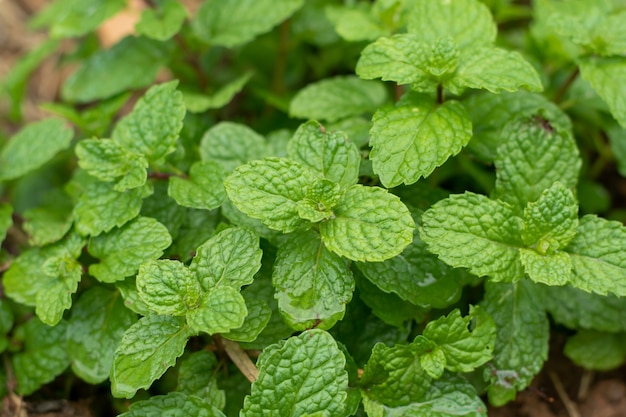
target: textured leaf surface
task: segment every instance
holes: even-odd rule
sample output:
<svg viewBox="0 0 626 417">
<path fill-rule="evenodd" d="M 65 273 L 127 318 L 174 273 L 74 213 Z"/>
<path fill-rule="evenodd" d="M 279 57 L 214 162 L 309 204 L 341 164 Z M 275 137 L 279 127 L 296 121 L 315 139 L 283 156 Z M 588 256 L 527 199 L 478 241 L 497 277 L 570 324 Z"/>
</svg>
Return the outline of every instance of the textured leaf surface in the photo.
<svg viewBox="0 0 626 417">
<path fill-rule="evenodd" d="M 178 376 L 178 383 L 177 390 L 188 395 L 193 395 L 208 400 L 211 404 L 220 409 L 223 409 L 225 404 L 225 393 L 217 386 L 217 377 L 219 374 L 219 363 L 214 354 L 211 352 L 204 350 L 192 353 L 181 361 Z"/>
<path fill-rule="evenodd" d="M 313 120 L 300 126 L 288 144 L 288 154 L 291 159 L 320 174 L 325 178 L 346 187 L 353 185 L 358 181 L 359 169 L 361 157 L 355 145 L 351 143 L 346 135 L 342 132 L 326 132 L 323 126 Z"/>
<path fill-rule="evenodd" d="M 179 31 L 187 17 L 187 13 L 184 5 L 174 0 L 166 0 L 159 4 L 159 9 L 147 9 L 142 12 L 140 21 L 135 26 L 136 33 L 161 41 L 165 41 L 169 39 Z"/>
<path fill-rule="evenodd" d="M 200 156 L 203 161 L 214 160 L 219 162 L 230 172 L 239 166 L 247 162 L 258 159 L 262 159 L 270 154 L 268 145 L 264 137 L 260 135 L 246 125 L 226 121 L 218 123 L 207 131 L 202 138 L 199 149 Z"/>
<path fill-rule="evenodd" d="M 200 286 L 194 274 L 181 262 L 174 260 L 151 260 L 142 264 L 137 275 L 137 288 L 142 299 L 150 308 L 158 314 L 169 315 L 183 315 L 198 306 L 201 292 Z"/>
<path fill-rule="evenodd" d="M 226 417 L 221 411 L 212 405 L 205 399 L 195 396 L 177 392 L 170 392 L 169 394 L 150 397 L 148 400 L 139 401 L 132 403 L 128 411 L 118 416 L 121 417 L 160 417 L 164 416 L 173 417 L 181 417 L 193 415 L 195 417 Z"/>
<path fill-rule="evenodd" d="M 543 283 L 549 285 L 564 285 L 570 281 L 572 269 L 572 263 L 568 254 L 564 252 L 557 252 L 549 254 L 541 254 L 534 250 L 524 249 L 520 249 L 520 260 L 526 273 L 534 282 Z"/>
<path fill-rule="evenodd" d="M 287 233 L 306 226 L 308 222 L 300 218 L 298 214 L 297 202 L 305 197 L 304 192 L 307 186 L 315 180 L 315 175 L 306 168 L 298 163 L 288 159 L 271 157 L 261 160 L 253 161 L 238 168 L 225 180 L 224 184 L 229 198 L 237 208 L 248 216 L 259 219 L 271 229 L 280 230 Z"/>
<path fill-rule="evenodd" d="M 474 274 L 480 276 L 486 275 L 496 281 L 516 281 L 524 275 L 519 258 L 519 248 L 524 246 L 521 240 L 522 219 L 515 216 L 511 207 L 504 203 L 473 193 L 467 192 L 463 194 L 454 195 L 435 204 L 423 214 L 420 235 L 430 251 L 438 255 L 440 259 L 454 267 L 466 267 Z"/>
<path fill-rule="evenodd" d="M 244 298 L 238 290 L 232 287 L 226 286 L 218 286 L 204 293 L 197 308 L 187 313 L 187 319 L 190 326 L 196 330 L 210 334 L 223 333 L 229 332 L 230 330 L 239 328 L 243 325 L 248 312 Z"/>
<path fill-rule="evenodd" d="M 68 148 L 73 137 L 73 131 L 67 127 L 63 121 L 51 118 L 29 124 L 12 137 L 0 152 L 0 181 L 18 178 L 42 166 L 51 159 L 59 152 Z"/>
<path fill-rule="evenodd" d="M 348 189 L 334 210 L 335 218 L 320 224 L 320 230 L 324 244 L 330 250 L 351 260 L 373 262 L 386 260 L 400 254 L 411 242 L 415 223 L 408 210 L 398 197 L 380 188 L 356 185 Z"/>
<path fill-rule="evenodd" d="M 325 248 L 319 235 L 312 232 L 291 235 L 279 248 L 272 278 L 280 311 L 292 327 L 299 330 L 309 328 L 314 324 L 318 327 L 324 329 L 332 327 L 345 313 L 346 304 L 351 300 L 354 289 L 354 280 L 352 274 L 344 260 Z"/>
<path fill-rule="evenodd" d="M 402 184 L 412 184 L 420 178 L 429 176 L 436 167 L 441 165 L 451 156 L 456 154 L 469 142 L 472 132 L 471 122 L 463 106 L 458 101 L 448 101 L 440 105 L 435 104 L 425 97 L 420 97 L 409 105 L 397 107 L 385 107 L 377 111 L 373 118 L 370 144 L 373 148 L 370 155 L 375 173 L 379 175 L 382 183 L 387 187 L 393 187 Z"/>
<path fill-rule="evenodd" d="M 271 319 L 272 311 L 265 301 L 256 299 L 246 298 L 246 294 L 243 292 L 246 308 L 248 312 L 243 323 L 240 327 L 232 329 L 227 333 L 222 334 L 223 337 L 230 340 L 241 342 L 254 342 L 257 337 L 265 328 Z"/>
<path fill-rule="evenodd" d="M 292 117 L 321 120 L 332 122 L 352 116 L 360 115 L 364 113 L 373 112 L 387 100 L 387 92 L 381 83 L 362 80 L 354 76 L 342 76 L 327 79 L 311 84 L 299 91 L 290 102 L 289 112 Z"/>
<path fill-rule="evenodd" d="M 183 352 L 188 339 L 192 335 L 190 330 L 182 318 L 167 316 L 153 316 L 144 317 L 127 329 L 115 353 L 113 365 L 111 372 L 111 387 L 113 395 L 117 397 L 130 398 L 141 388 L 147 388 L 169 368 L 175 364 L 176 360 Z"/>
<path fill-rule="evenodd" d="M 114 353 L 126 329 L 136 321 L 136 314 L 125 307 L 124 302 L 119 293 L 110 291 L 102 287 L 93 287 L 82 294 L 72 309 L 72 313 L 67 332 L 67 351 L 69 355 L 73 372 L 85 381 L 91 384 L 99 384 L 108 378 L 113 361 Z"/>
<path fill-rule="evenodd" d="M 189 179 L 185 179 L 178 177 L 170 177 L 169 184 L 168 194 L 182 206 L 200 209 L 206 209 L 210 210 L 219 207 L 227 198 L 226 192 L 223 185 L 223 181 L 226 177 L 226 173 L 223 167 L 218 162 L 210 161 L 201 161 L 193 164 L 190 170 Z"/>
<path fill-rule="evenodd" d="M 91 255 L 101 260 L 89 266 L 89 273 L 101 281 L 110 283 L 121 280 L 135 273 L 144 261 L 159 258 L 172 241 L 166 227 L 154 219 L 146 217 L 139 217 L 122 227 L 90 239 L 88 248 Z"/>
<path fill-rule="evenodd" d="M 60 256 L 47 259 L 42 266 L 43 271 L 46 276 L 46 281 L 39 283 L 40 288 L 36 296 L 36 307 L 35 312 L 42 322 L 52 326 L 56 325 L 62 318 L 65 310 L 69 309 L 72 305 L 72 296 L 76 291 L 82 276 L 82 267 L 75 259 L 76 255 L 66 253 Z"/>
<path fill-rule="evenodd" d="M 579 66 L 582 77 L 590 83 L 593 88 L 598 94 L 608 105 L 612 115 L 619 123 L 622 127 L 626 128 L 626 88 L 623 80 L 626 80 L 626 58 L 622 57 L 615 57 L 611 58 L 585 58 L 580 61 Z"/>
<path fill-rule="evenodd" d="M 53 2 L 44 9 L 38 13 L 31 24 L 36 28 L 40 28 L 45 26 L 49 27 L 50 35 L 57 38 L 76 37 L 84 35 L 94 30 L 105 20 L 124 8 L 126 3 L 122 0 L 60 0 Z"/>
<path fill-rule="evenodd" d="M 303 0 L 210 0 L 204 2 L 199 10 L 193 23 L 194 32 L 199 38 L 210 44 L 231 47 L 242 45 L 252 40 L 257 36 L 268 31 L 290 16 L 304 4 Z"/>
<path fill-rule="evenodd" d="M 348 376 L 345 370 L 346 359 L 333 338 L 327 333 L 321 330 L 310 330 L 265 350 L 257 363 L 259 367 L 259 377 L 252 386 L 251 393 L 245 400 L 241 417 L 250 417 L 270 414 L 287 417 L 323 415 L 330 417 L 343 417 L 349 414 L 345 410 L 348 386 Z"/>
<path fill-rule="evenodd" d="M 626 361 L 626 333 L 605 333 L 592 330 L 586 330 L 578 333 L 568 339 L 565 345 L 564 350 L 565 355 L 578 365 L 591 370 L 607 371 L 618 367 Z"/>
</svg>

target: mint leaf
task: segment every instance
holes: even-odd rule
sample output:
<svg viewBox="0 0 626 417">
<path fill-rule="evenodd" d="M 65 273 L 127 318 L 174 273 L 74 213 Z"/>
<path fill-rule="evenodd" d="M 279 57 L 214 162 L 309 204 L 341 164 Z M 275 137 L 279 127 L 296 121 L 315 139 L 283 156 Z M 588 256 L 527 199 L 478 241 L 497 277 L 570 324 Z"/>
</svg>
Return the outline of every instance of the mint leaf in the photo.
<svg viewBox="0 0 626 417">
<path fill-rule="evenodd" d="M 26 210 L 23 214 L 25 221 L 23 227 L 30 237 L 29 242 L 34 245 L 41 246 L 56 242 L 62 238 L 70 229 L 73 223 L 73 204 L 68 195 L 58 189 L 48 194 L 39 206 Z"/>
<path fill-rule="evenodd" d="M 245 301 L 241 294 L 237 289 L 227 286 L 218 286 L 209 290 L 202 295 L 200 302 L 196 308 L 187 312 L 187 320 L 189 324 L 194 330 L 210 334 L 225 333 L 231 330 L 239 328 L 243 325 L 248 312 Z"/>
<path fill-rule="evenodd" d="M 328 333 L 317 329 L 304 332 L 298 336 L 290 338 L 265 350 L 257 362 L 259 369 L 258 379 L 252 384 L 251 393 L 245 400 L 241 416 L 246 417 L 261 415 L 265 413 L 287 417 L 323 415 L 330 417 L 343 417 L 350 414 L 345 410 L 348 386 L 348 376 L 345 370 L 346 359 L 333 338 Z"/>
<path fill-rule="evenodd" d="M 303 0 L 208 0 L 201 5 L 192 24 L 196 36 L 209 44 L 230 47 L 242 45 L 252 40 L 257 36 L 269 31 L 275 26 L 286 19 L 304 5 Z"/>
<path fill-rule="evenodd" d="M 189 179 L 185 179 L 178 177 L 170 177 L 169 182 L 168 194 L 179 204 L 186 207 L 211 210 L 218 207 L 226 200 L 227 196 L 223 185 L 223 181 L 227 175 L 223 167 L 218 162 L 210 161 L 200 161 L 193 164 L 190 168 Z"/>
<path fill-rule="evenodd" d="M 570 284 L 577 288 L 604 295 L 611 292 L 618 296 L 626 296 L 626 253 L 619 248 L 626 247 L 626 228 L 620 223 L 599 218 L 594 215 L 586 215 L 580 219 L 576 236 L 565 250 L 571 258 L 573 272 Z"/>
<path fill-rule="evenodd" d="M 201 293 L 200 285 L 192 272 L 187 269 L 185 265 L 178 261 L 172 260 L 152 260 L 144 263 L 140 266 L 137 276 L 137 288 L 142 299 L 150 308 L 158 314 L 167 315 L 183 315 L 198 306 Z"/>
<path fill-rule="evenodd" d="M 564 285 L 570 281 L 572 269 L 572 263 L 568 254 L 564 252 L 558 252 L 546 254 L 541 254 L 535 250 L 522 248 L 520 251 L 520 260 L 526 273 L 534 282 L 543 283 L 549 285 Z"/>
<path fill-rule="evenodd" d="M 140 21 L 135 26 L 136 33 L 161 41 L 165 41 L 171 38 L 179 31 L 187 17 L 187 12 L 184 5 L 174 0 L 165 0 L 159 4 L 158 9 L 147 9 L 142 12 Z"/>
<path fill-rule="evenodd" d="M 115 397 L 131 398 L 141 388 L 147 388 L 169 368 L 175 364 L 176 358 L 182 355 L 187 341 L 192 333 L 182 318 L 177 317 L 152 315 L 144 317 L 127 329 L 115 353 L 113 364 L 110 375 L 112 392 Z"/>
<path fill-rule="evenodd" d="M 435 204 L 423 214 L 420 235 L 430 251 L 438 255 L 441 260 L 454 267 L 466 267 L 472 273 L 478 276 L 488 276 L 495 281 L 516 281 L 523 277 L 522 265 L 519 260 L 519 248 L 524 246 L 521 240 L 522 219 L 515 216 L 511 206 L 503 202 L 492 200 L 482 195 L 466 192 L 465 194 L 453 195 Z"/>
<path fill-rule="evenodd" d="M 200 156 L 203 161 L 213 160 L 219 162 L 230 172 L 239 166 L 247 162 L 258 159 L 262 159 L 270 154 L 268 145 L 264 137 L 260 135 L 247 126 L 230 122 L 220 122 L 207 131 L 202 138 L 199 149 Z"/>
<path fill-rule="evenodd" d="M 139 217 L 117 229 L 90 239 L 88 247 L 90 255 L 100 259 L 99 263 L 89 265 L 89 272 L 100 281 L 109 283 L 122 280 L 126 277 L 133 275 L 144 261 L 159 258 L 171 243 L 171 238 L 165 226 L 154 219 L 145 217 Z"/>
<path fill-rule="evenodd" d="M 250 162 L 237 168 L 224 182 L 228 197 L 239 210 L 251 217 L 259 219 L 270 228 L 287 233 L 304 227 L 309 223 L 299 217 L 297 203 L 305 197 L 304 191 L 315 179 L 315 175 L 297 162 L 287 159 L 270 157 L 265 159 Z"/>
<path fill-rule="evenodd" d="M 35 302 L 36 306 L 35 312 L 42 322 L 52 326 L 56 325 L 62 318 L 65 310 L 69 309 L 72 305 L 72 296 L 76 291 L 82 276 L 82 267 L 75 259 L 76 255 L 66 253 L 64 255 L 47 259 L 42 266 L 43 271 L 47 278 L 46 282 L 40 283 L 40 288 L 37 293 Z"/>
<path fill-rule="evenodd" d="M 360 185 L 354 185 L 346 191 L 334 210 L 335 217 L 328 221 L 320 223 L 320 232 L 325 246 L 332 251 L 351 260 L 372 262 L 383 261 L 399 254 L 410 244 L 415 224 L 408 210 L 398 197 L 378 187 L 367 187 Z"/>
<path fill-rule="evenodd" d="M 317 122 L 311 121 L 300 126 L 288 144 L 288 154 L 290 158 L 324 177 L 345 187 L 353 185 L 358 181 L 359 167 L 361 159 L 358 149 L 351 143 L 343 132 L 326 132 L 323 126 Z"/>
<path fill-rule="evenodd" d="M 323 80 L 309 85 L 299 91 L 290 102 L 289 113 L 291 117 L 307 119 L 317 119 L 332 122 L 366 113 L 372 113 L 387 101 L 387 93 L 382 83 L 362 80 L 354 76 L 341 76 Z"/>
<path fill-rule="evenodd" d="M 8 204 L 4 203 L 0 203 L 0 244 L 3 241 L 9 228 L 10 228 L 13 223 L 12 216 L 13 211 L 12 207 Z"/>
<path fill-rule="evenodd" d="M 607 333 L 591 330 L 583 330 L 568 339 L 565 345 L 564 350 L 565 355 L 573 361 L 574 363 L 587 369 L 603 371 L 607 371 L 618 367 L 626 361 L 626 333 Z"/>
<path fill-rule="evenodd" d="M 98 51 L 83 61 L 81 66 L 68 77 L 62 88 L 62 96 L 66 101 L 84 103 L 111 97 L 122 92 L 147 86 L 153 82 L 159 70 L 167 61 L 173 50 L 173 44 L 161 42 L 141 37 L 128 36 L 109 49 Z"/>
<path fill-rule="evenodd" d="M 153 396 L 146 400 L 136 402 L 132 404 L 127 412 L 119 415 L 119 417 L 159 417 L 163 416 L 180 417 L 184 415 L 191 415 L 199 417 L 226 417 L 221 411 L 212 405 L 205 399 L 199 397 L 178 392 L 171 392 L 166 395 Z"/>
<path fill-rule="evenodd" d="M 409 104 L 397 107 L 385 107 L 377 111 L 373 117 L 373 124 L 370 143 L 372 147 L 370 158 L 373 162 L 374 172 L 378 174 L 382 183 L 387 187 L 393 187 L 402 184 L 412 184 L 420 178 L 429 176 L 437 166 L 441 166 L 449 157 L 458 153 L 470 140 L 472 125 L 464 108 L 458 101 L 448 101 L 439 105 L 432 103 L 431 99 L 424 96 L 416 96 Z"/>
<path fill-rule="evenodd" d="M 73 372 L 88 383 L 96 384 L 104 381 L 108 378 L 113 361 L 114 352 L 122 338 L 124 331 L 136 321 L 136 315 L 130 310 L 125 307 L 123 300 L 118 292 L 113 292 L 101 287 L 92 287 L 81 295 L 73 307 L 67 330 L 67 350 L 69 354 Z"/>
<path fill-rule="evenodd" d="M 626 79 L 626 58 L 622 57 L 612 57 L 608 58 L 592 57 L 580 59 L 579 65 L 581 76 L 590 83 L 593 88 L 598 94 L 607 104 L 613 117 L 618 121 L 621 126 L 626 128 L 626 101 L 622 81 Z M 619 80 L 617 86 L 615 80 Z"/>
<path fill-rule="evenodd" d="M 548 353 L 549 323 L 537 293 L 536 285 L 526 280 L 512 284 L 494 283 L 487 283 L 485 297 L 482 305 L 488 313 L 492 316 L 498 330 L 494 352 L 495 357 L 493 363 L 487 366 L 485 370 L 485 379 L 492 382 L 488 389 L 489 400 L 494 406 L 499 406 L 515 398 L 516 391 L 522 390 L 529 386 L 534 377 L 541 369 Z"/>
<path fill-rule="evenodd" d="M 29 124 L 12 137 L 0 152 L 0 181 L 4 181 L 18 178 L 41 167 L 49 161 L 59 152 L 69 147 L 73 136 L 73 131 L 67 127 L 63 121 L 51 118 Z M 33 152 L 34 148 L 38 152 Z"/>
<path fill-rule="evenodd" d="M 132 112 L 121 120 L 116 126 L 112 134 L 113 139 L 128 150 L 145 156 L 148 161 L 156 162 L 175 151 L 178 137 L 183 126 L 183 119 L 185 115 L 185 108 L 182 95 L 176 88 L 178 81 L 172 81 L 151 87 L 137 103 Z"/>
<path fill-rule="evenodd" d="M 178 376 L 178 381 L 177 390 L 185 394 L 199 397 L 205 399 L 210 403 L 219 409 L 223 409 L 225 404 L 225 392 L 218 387 L 217 382 L 217 375 L 219 375 L 219 363 L 214 354 L 211 352 L 205 350 L 192 353 L 181 361 Z"/>
<path fill-rule="evenodd" d="M 314 223 L 330 219 L 334 217 L 333 208 L 337 205 L 343 194 L 342 190 L 340 185 L 332 181 L 318 178 L 306 189 L 305 197 L 297 203 L 298 215 L 302 218 Z"/>
<path fill-rule="evenodd" d="M 68 367 L 69 361 L 65 344 L 67 328 L 66 322 L 62 321 L 52 328 L 36 318 L 32 318 L 18 329 L 23 335 L 24 351 L 13 354 L 11 360 L 17 383 L 18 392 L 22 395 L 28 395 L 36 391 L 43 385 L 51 381 Z"/>
<path fill-rule="evenodd" d="M 153 314 L 152 310 L 148 306 L 139 295 L 136 284 L 136 277 L 129 277 L 122 281 L 117 281 L 114 286 L 119 290 L 124 300 L 124 304 L 126 308 L 134 312 L 143 316 L 148 316 Z"/>
<path fill-rule="evenodd" d="M 211 109 L 217 109 L 223 107 L 230 102 L 237 93 L 239 93 L 252 77 L 253 73 L 251 72 L 247 72 L 242 75 L 229 82 L 210 95 L 203 94 L 192 91 L 184 91 L 184 101 L 188 111 L 194 113 L 201 113 Z M 229 122 L 219 122 L 222 123 L 231 123 Z"/>
<path fill-rule="evenodd" d="M 222 336 L 230 340 L 241 342 L 254 342 L 259 334 L 264 330 L 270 320 L 272 313 L 272 311 L 265 301 L 248 297 L 246 299 L 246 291 L 241 294 L 244 296 L 246 308 L 248 312 L 243 323 L 240 327 L 232 329 L 227 333 L 223 333 Z"/>
<path fill-rule="evenodd" d="M 50 35 L 56 38 L 78 37 L 86 34 L 96 29 L 102 22 L 111 17 L 124 8 L 126 4 L 123 0 L 57 0 L 38 13 L 30 23 L 35 28 L 49 27 Z"/>
<path fill-rule="evenodd" d="M 320 236 L 310 230 L 309 232 L 290 235 L 279 247 L 275 263 L 272 278 L 276 292 L 275 297 L 278 301 L 279 308 L 286 320 L 294 329 L 301 330 L 315 326 L 324 329 L 328 329 L 344 316 L 346 306 L 351 299 L 354 288 L 354 280 L 345 260 L 325 248 Z"/>
</svg>

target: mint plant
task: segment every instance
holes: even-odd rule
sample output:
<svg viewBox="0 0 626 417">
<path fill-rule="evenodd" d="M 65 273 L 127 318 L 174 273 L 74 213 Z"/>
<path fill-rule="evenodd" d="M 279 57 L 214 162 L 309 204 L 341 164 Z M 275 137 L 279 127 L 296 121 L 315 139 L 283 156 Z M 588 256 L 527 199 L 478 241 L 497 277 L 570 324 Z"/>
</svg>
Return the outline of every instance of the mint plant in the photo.
<svg viewBox="0 0 626 417">
<path fill-rule="evenodd" d="M 106 49 L 100 46 L 95 30 L 125 7 L 125 1 L 56 0 L 31 19 L 32 28 L 48 31 L 50 39 L 22 58 L 0 85 L 14 133 L 0 133 L 0 270 L 3 290 L 0 301 L 1 390 L 25 397 L 66 396 L 58 387 L 87 385 L 108 401 L 106 413 L 129 417 L 174 414 L 213 416 L 486 416 L 489 408 L 512 402 L 544 368 L 552 335 L 567 330 L 563 353 L 579 366 L 592 370 L 612 370 L 626 362 L 626 231 L 620 191 L 606 180 L 621 180 L 626 170 L 624 83 L 625 8 L 618 0 L 540 0 L 527 7 L 510 1 L 448 0 L 386 0 L 345 2 L 334 0 L 204 0 L 196 11 L 175 0 L 148 1 L 132 33 Z M 51 116 L 37 121 L 23 121 L 21 105 L 29 76 L 43 61 L 55 56 L 75 66 L 60 88 L 59 101 L 40 104 Z M 59 49 L 67 37 L 74 50 Z"/>
</svg>

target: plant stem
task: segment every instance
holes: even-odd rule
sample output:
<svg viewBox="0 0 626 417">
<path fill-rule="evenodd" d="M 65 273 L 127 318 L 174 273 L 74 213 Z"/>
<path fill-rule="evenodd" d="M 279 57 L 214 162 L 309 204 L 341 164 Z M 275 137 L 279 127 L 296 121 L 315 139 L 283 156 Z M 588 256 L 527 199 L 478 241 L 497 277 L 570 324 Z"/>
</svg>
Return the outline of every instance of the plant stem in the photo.
<svg viewBox="0 0 626 417">
<path fill-rule="evenodd" d="M 572 73 L 569 76 L 565 82 L 556 93 L 553 100 L 555 103 L 559 103 L 578 76 L 580 72 L 579 67 L 576 67 Z"/>
<path fill-rule="evenodd" d="M 567 393 L 561 381 L 556 373 L 552 371 L 549 371 L 549 375 L 554 385 L 556 390 L 566 409 L 569 416 L 572 417 L 581 417 L 581 416 L 575 403 L 572 402 Z"/>
<path fill-rule="evenodd" d="M 256 381 L 259 372 L 257 367 L 250 359 L 246 352 L 237 343 L 221 337 L 220 341 L 229 357 L 246 378 L 252 383 Z"/>
<path fill-rule="evenodd" d="M 272 89 L 276 94 L 281 95 L 284 93 L 284 83 L 285 71 L 287 64 L 287 60 L 289 53 L 290 31 L 290 20 L 286 20 L 280 25 L 279 32 L 278 54 L 274 71 L 272 82 Z"/>
</svg>

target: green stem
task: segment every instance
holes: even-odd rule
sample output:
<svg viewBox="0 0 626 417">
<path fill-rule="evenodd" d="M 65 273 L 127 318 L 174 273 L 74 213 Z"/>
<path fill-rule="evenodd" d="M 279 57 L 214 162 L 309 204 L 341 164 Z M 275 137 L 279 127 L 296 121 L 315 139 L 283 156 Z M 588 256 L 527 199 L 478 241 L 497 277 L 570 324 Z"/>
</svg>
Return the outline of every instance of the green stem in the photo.
<svg viewBox="0 0 626 417">
<path fill-rule="evenodd" d="M 553 99 L 554 103 L 559 103 L 563 98 L 565 94 L 569 89 L 578 76 L 580 72 L 579 67 L 576 67 L 573 72 L 572 72 L 564 83 L 556 93 Z"/>
</svg>

